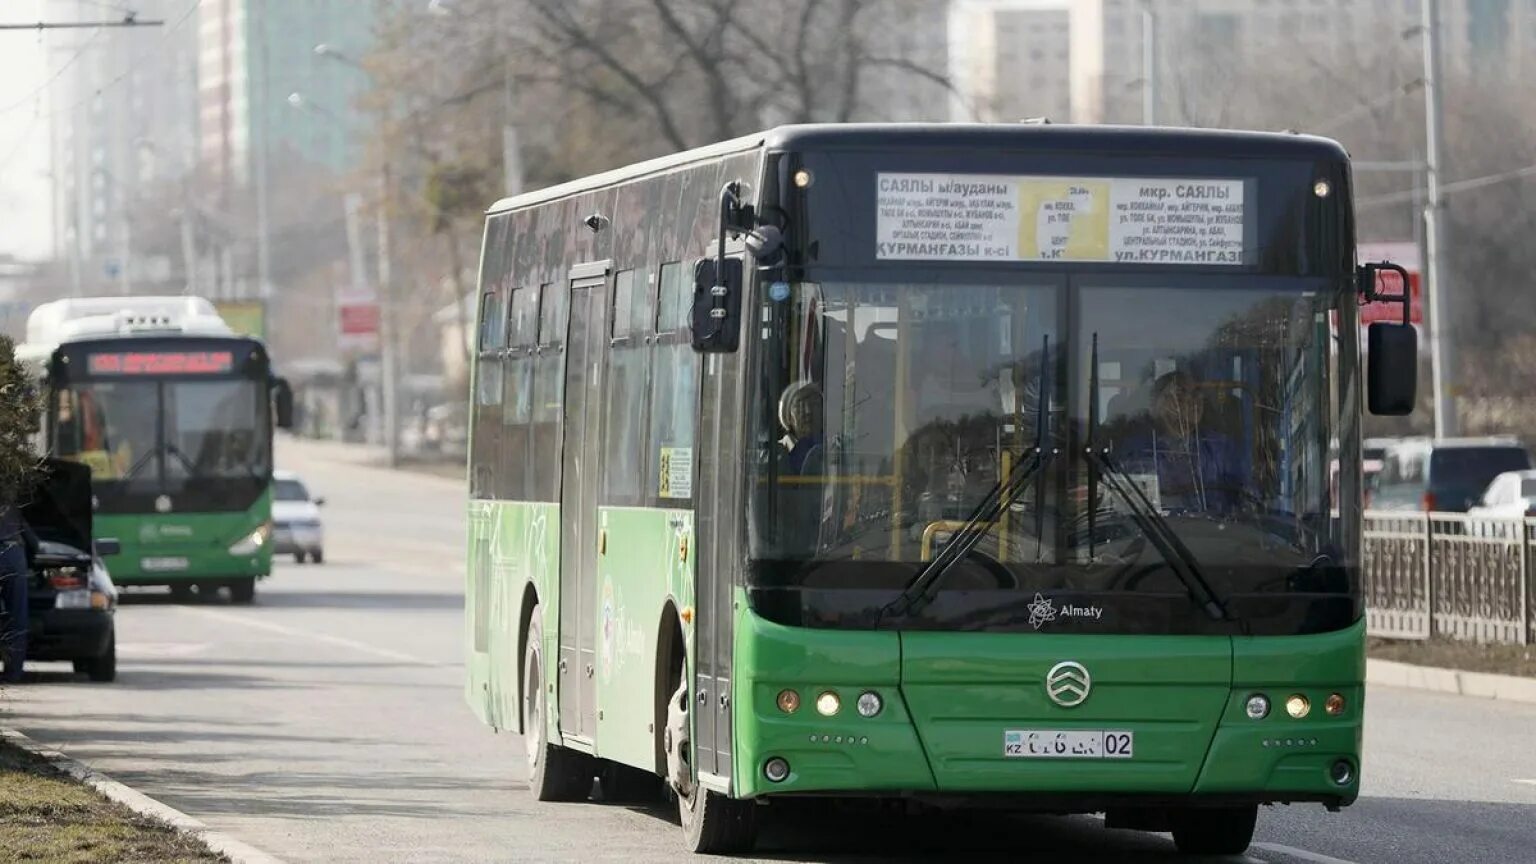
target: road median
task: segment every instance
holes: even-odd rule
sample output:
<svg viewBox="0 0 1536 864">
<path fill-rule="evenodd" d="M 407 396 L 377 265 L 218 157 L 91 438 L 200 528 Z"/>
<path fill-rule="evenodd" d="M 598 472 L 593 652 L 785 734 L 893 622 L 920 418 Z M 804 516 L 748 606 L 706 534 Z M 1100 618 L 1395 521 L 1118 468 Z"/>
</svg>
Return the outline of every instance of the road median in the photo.
<svg viewBox="0 0 1536 864">
<path fill-rule="evenodd" d="M 278 860 L 244 843 L 209 829 L 206 825 L 16 731 L 0 728 L 0 825 L 7 827 L 0 835 L 0 861 L 31 860 L 53 862 L 153 862 L 157 864 L 283 864 Z"/>
</svg>

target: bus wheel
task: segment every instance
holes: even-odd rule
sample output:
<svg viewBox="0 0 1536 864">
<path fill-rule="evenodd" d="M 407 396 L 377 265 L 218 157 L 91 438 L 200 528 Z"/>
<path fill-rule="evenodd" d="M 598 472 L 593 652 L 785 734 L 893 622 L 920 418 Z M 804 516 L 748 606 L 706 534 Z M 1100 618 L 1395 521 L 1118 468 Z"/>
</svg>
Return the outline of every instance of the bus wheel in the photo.
<svg viewBox="0 0 1536 864">
<path fill-rule="evenodd" d="M 748 852 L 755 846 L 757 829 L 756 803 L 749 800 L 738 800 L 704 788 L 693 781 L 688 716 L 689 697 L 685 661 L 678 686 L 669 700 L 664 744 L 666 750 L 670 784 L 677 794 L 680 819 L 685 835 L 685 848 L 695 854 L 727 854 Z"/>
<path fill-rule="evenodd" d="M 553 682 L 546 681 L 542 657 L 542 630 L 539 607 L 535 605 L 531 614 L 524 660 L 523 716 L 528 764 L 529 786 L 536 799 L 542 801 L 580 801 L 589 798 L 595 773 L 592 761 L 588 756 L 551 743 L 547 734 L 548 718 L 545 696 L 552 688 Z"/>
<path fill-rule="evenodd" d="M 1172 832 L 1177 849 L 1182 853 L 1205 855 L 1234 855 L 1242 853 L 1251 843 L 1257 819 L 1257 804 L 1244 807 L 1192 808 L 1176 811 L 1172 815 Z"/>
<path fill-rule="evenodd" d="M 248 577 L 228 583 L 233 604 L 248 605 L 254 601 L 256 581 L 254 577 Z"/>
<path fill-rule="evenodd" d="M 187 603 L 192 601 L 193 597 L 193 586 L 188 583 L 174 583 L 169 586 L 172 601 L 176 603 Z"/>
</svg>

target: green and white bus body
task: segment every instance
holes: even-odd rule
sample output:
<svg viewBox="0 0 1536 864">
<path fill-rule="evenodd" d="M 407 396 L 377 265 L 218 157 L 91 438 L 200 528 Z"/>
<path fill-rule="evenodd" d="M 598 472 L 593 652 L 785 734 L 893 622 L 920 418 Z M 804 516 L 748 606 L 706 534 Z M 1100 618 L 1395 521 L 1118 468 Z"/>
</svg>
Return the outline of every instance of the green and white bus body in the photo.
<svg viewBox="0 0 1536 864">
<path fill-rule="evenodd" d="M 27 343 L 17 353 L 38 367 L 45 386 L 45 446 L 52 455 L 91 466 L 97 539 L 113 539 L 122 549 L 112 564 L 114 582 L 129 586 L 169 586 L 175 591 L 228 586 L 236 602 L 251 602 L 256 581 L 271 573 L 271 476 L 273 465 L 273 379 L 269 356 L 261 342 L 231 332 L 208 301 L 193 297 L 109 297 L 60 300 L 40 306 L 29 319 Z"/>
<path fill-rule="evenodd" d="M 1188 852 L 1246 848 L 1258 805 L 1284 801 L 1347 806 L 1359 793 L 1364 625 L 1359 585 L 1361 360 L 1348 158 L 1333 141 L 1294 135 L 1045 126 L 790 126 L 514 198 L 489 211 L 482 260 L 470 462 L 466 697 L 485 723 L 524 733 L 537 796 L 584 799 L 595 775 L 617 788 L 661 776 L 677 794 L 691 849 L 748 848 L 758 802 L 789 796 L 871 797 L 1107 814 L 1111 824 L 1170 831 Z"/>
</svg>

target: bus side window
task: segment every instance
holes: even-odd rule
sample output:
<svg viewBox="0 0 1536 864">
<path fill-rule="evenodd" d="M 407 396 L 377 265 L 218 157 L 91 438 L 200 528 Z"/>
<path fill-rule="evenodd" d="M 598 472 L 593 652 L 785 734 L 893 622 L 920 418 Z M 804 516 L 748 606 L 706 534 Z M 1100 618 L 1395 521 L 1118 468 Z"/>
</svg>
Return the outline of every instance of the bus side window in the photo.
<svg viewBox="0 0 1536 864">
<path fill-rule="evenodd" d="M 660 292 L 656 322 L 657 338 L 653 350 L 653 371 L 654 381 L 649 440 L 654 478 L 651 487 L 664 506 L 692 498 L 694 429 L 696 423 L 698 380 L 697 354 L 692 350 L 687 328 L 689 309 L 691 263 L 687 268 L 680 261 L 662 265 L 660 273 Z"/>
<path fill-rule="evenodd" d="M 533 423 L 532 446 L 533 482 L 528 498 L 539 501 L 558 501 L 561 454 L 561 428 L 564 378 L 563 347 L 567 325 L 568 299 L 566 285 L 559 283 L 546 283 L 540 289 L 538 334 L 533 376 Z"/>
<path fill-rule="evenodd" d="M 651 286 L 653 281 L 646 270 L 625 270 L 616 274 L 609 350 L 607 419 L 604 424 L 603 503 L 635 506 L 643 502 L 647 464 L 644 419 L 650 385 L 649 377 L 651 356 L 646 339 L 652 319 Z"/>
<path fill-rule="evenodd" d="M 537 339 L 537 318 L 538 290 L 530 286 L 513 289 L 507 304 L 507 352 L 503 360 L 504 387 L 502 401 L 502 442 L 498 470 L 500 497 L 505 500 L 528 500 L 533 488 L 531 451 L 534 349 Z"/>
</svg>

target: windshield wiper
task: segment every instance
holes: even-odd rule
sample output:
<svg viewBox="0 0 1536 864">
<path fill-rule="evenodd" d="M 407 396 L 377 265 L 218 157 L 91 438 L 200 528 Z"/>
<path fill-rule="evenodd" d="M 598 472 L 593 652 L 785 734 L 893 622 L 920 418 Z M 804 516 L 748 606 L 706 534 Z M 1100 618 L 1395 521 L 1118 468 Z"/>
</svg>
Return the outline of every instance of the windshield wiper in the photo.
<svg viewBox="0 0 1536 864">
<path fill-rule="evenodd" d="M 1096 332 L 1092 338 L 1090 380 L 1088 441 L 1085 449 L 1086 459 L 1092 469 L 1089 475 L 1089 538 L 1091 554 L 1095 512 L 1097 505 L 1097 488 L 1093 481 L 1097 474 L 1129 506 L 1133 520 L 1212 620 L 1230 620 L 1230 615 L 1225 604 L 1206 579 L 1197 560 L 1142 490 L 1113 460 L 1107 448 L 1096 448 L 1097 408 L 1099 400 L 1098 337 Z"/>
<path fill-rule="evenodd" d="M 122 477 L 115 479 L 119 482 L 126 483 L 130 480 L 151 461 L 151 459 L 159 454 L 159 448 L 149 448 L 130 468 Z"/>
<path fill-rule="evenodd" d="M 186 455 L 186 454 L 173 444 L 167 442 L 164 446 L 167 453 L 177 458 L 184 467 L 188 473 L 189 477 L 196 478 L 202 476 L 202 474 L 197 467 Z"/>
<path fill-rule="evenodd" d="M 1001 512 L 1015 502 L 1055 454 L 1054 450 L 1046 451 L 1051 379 L 1049 350 L 1050 340 L 1048 335 L 1043 340 L 1038 398 L 1036 402 L 1036 444 L 1017 465 L 988 492 L 940 553 L 922 567 L 899 596 L 881 610 L 880 618 L 905 615 L 921 607 L 931 600 L 941 579 L 985 537 Z"/>
</svg>

